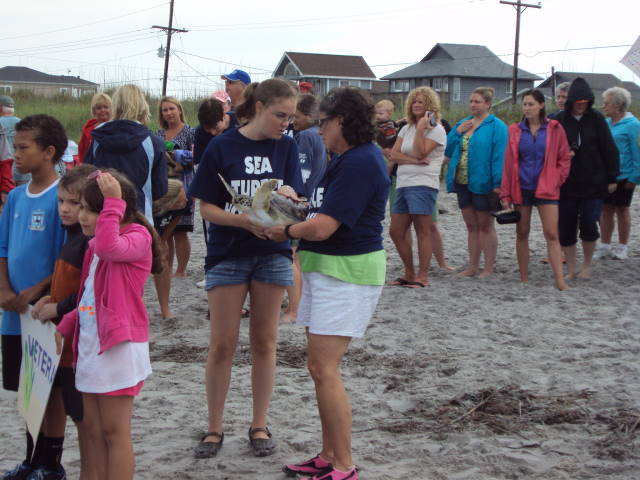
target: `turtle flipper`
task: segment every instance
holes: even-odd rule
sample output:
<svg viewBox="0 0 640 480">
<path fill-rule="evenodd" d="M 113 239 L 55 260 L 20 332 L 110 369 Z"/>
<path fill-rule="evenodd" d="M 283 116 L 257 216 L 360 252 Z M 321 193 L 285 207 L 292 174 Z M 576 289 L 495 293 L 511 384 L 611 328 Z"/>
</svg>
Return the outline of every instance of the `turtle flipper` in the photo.
<svg viewBox="0 0 640 480">
<path fill-rule="evenodd" d="M 239 195 L 226 181 L 222 176 L 223 175 L 219 174 L 218 175 L 222 183 L 225 187 L 230 195 L 233 203 Z"/>
<path fill-rule="evenodd" d="M 278 183 L 278 179 L 271 179 L 264 182 L 256 191 L 253 197 L 252 206 L 252 210 L 256 212 L 261 210 L 268 213 L 270 206 L 271 196 Z"/>
</svg>

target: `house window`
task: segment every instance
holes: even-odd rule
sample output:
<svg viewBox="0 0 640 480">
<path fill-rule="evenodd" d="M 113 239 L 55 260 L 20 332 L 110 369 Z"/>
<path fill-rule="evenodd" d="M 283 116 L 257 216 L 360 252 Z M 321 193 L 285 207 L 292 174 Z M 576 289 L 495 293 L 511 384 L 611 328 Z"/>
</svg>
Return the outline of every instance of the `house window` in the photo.
<svg viewBox="0 0 640 480">
<path fill-rule="evenodd" d="M 453 79 L 453 101 L 455 102 L 459 102 L 461 98 L 461 80 L 458 76 Z"/>
<path fill-rule="evenodd" d="M 284 77 L 293 77 L 297 75 L 298 75 L 297 69 L 290 63 L 289 63 L 285 66 L 284 71 Z"/>
<path fill-rule="evenodd" d="M 339 80 L 339 86 L 340 88 L 344 88 L 349 86 L 349 81 L 347 80 Z"/>
<path fill-rule="evenodd" d="M 358 80 L 349 80 L 348 85 L 354 87 L 359 87 L 360 83 Z"/>
<path fill-rule="evenodd" d="M 445 76 L 442 80 L 442 91 L 445 92 L 449 92 L 449 79 L 446 77 Z"/>
<path fill-rule="evenodd" d="M 396 92 L 405 92 L 410 90 L 409 85 L 409 80 L 393 80 L 391 83 L 391 91 Z"/>
<path fill-rule="evenodd" d="M 62 87 L 59 89 L 59 93 L 62 95 L 66 95 L 69 94 L 69 89 L 64 87 Z"/>
<path fill-rule="evenodd" d="M 369 80 L 361 80 L 360 83 L 360 88 L 370 90 L 372 89 L 372 82 Z"/>
<path fill-rule="evenodd" d="M 335 88 L 337 88 L 341 86 L 340 82 L 336 79 L 328 79 L 327 86 L 327 92 Z"/>
<path fill-rule="evenodd" d="M 506 83 L 506 88 L 505 93 L 507 94 L 511 94 L 513 90 L 512 88 L 513 86 L 513 81 L 511 80 L 507 80 Z"/>
<path fill-rule="evenodd" d="M 432 81 L 432 88 L 437 92 L 441 91 L 442 89 L 442 78 L 440 77 L 434 77 Z"/>
<path fill-rule="evenodd" d="M 0 85 L 0 94 L 10 94 L 12 89 L 12 86 L 6 85 Z"/>
</svg>

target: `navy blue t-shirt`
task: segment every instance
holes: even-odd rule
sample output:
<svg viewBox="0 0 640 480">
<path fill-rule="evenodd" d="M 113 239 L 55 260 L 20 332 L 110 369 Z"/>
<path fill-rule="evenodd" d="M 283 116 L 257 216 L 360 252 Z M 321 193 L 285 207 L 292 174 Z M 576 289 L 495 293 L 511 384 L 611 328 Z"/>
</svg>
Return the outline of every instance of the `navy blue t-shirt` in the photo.
<svg viewBox="0 0 640 480">
<path fill-rule="evenodd" d="M 256 141 L 249 139 L 240 133 L 238 129 L 232 129 L 216 137 L 210 141 L 202 157 L 201 162 L 189 190 L 189 195 L 233 213 L 239 213 L 230 202 L 231 197 L 217 175 L 220 174 L 238 193 L 253 196 L 260 185 L 268 179 L 279 179 L 279 185 L 288 184 L 298 193 L 304 192 L 297 148 L 294 140 L 284 135 L 278 140 L 271 139 Z M 227 258 L 266 255 L 276 253 L 291 256 L 290 241 L 278 242 L 260 239 L 245 229 L 233 227 L 210 224 L 207 245 L 206 269 Z"/>
<path fill-rule="evenodd" d="M 312 209 L 310 216 L 320 213 L 325 214 L 342 223 L 335 233 L 324 241 L 317 242 L 300 240 L 299 250 L 305 250 L 328 255 L 357 255 L 383 250 L 382 227 L 390 184 L 387 168 L 380 149 L 371 142 L 351 149 L 341 155 L 334 156 L 328 165 L 326 174 L 314 191 L 311 199 Z"/>
</svg>

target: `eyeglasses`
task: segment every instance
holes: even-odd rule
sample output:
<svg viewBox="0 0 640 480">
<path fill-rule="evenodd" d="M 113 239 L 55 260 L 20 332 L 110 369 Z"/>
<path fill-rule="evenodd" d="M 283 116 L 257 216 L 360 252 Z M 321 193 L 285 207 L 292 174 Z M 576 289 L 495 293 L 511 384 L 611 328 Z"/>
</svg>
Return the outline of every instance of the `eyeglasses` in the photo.
<svg viewBox="0 0 640 480">
<path fill-rule="evenodd" d="M 288 124 L 292 123 L 295 120 L 295 116 L 293 115 L 290 116 L 283 112 L 275 112 L 270 109 L 268 109 L 272 115 L 273 115 L 282 123 L 286 122 Z"/>
<path fill-rule="evenodd" d="M 335 117 L 330 117 L 319 118 L 318 122 L 319 122 L 318 124 L 320 128 L 323 128 L 327 123 Z"/>
</svg>

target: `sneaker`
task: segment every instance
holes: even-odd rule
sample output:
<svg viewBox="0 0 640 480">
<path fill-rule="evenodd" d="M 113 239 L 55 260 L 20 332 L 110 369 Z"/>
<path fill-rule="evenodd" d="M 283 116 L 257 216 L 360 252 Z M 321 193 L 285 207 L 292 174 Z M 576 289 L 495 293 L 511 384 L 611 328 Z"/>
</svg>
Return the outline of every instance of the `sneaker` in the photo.
<svg viewBox="0 0 640 480">
<path fill-rule="evenodd" d="M 61 465 L 55 469 L 48 469 L 44 467 L 40 467 L 34 470 L 25 480 L 66 480 L 66 473 L 63 467 Z"/>
<path fill-rule="evenodd" d="M 611 256 L 616 259 L 624 260 L 628 258 L 628 249 L 627 245 L 623 244 L 618 244 L 613 247 L 611 252 Z"/>
<path fill-rule="evenodd" d="M 199 288 L 205 288 L 206 284 L 206 279 L 203 279 L 203 280 L 196 283 L 196 286 Z"/>
<path fill-rule="evenodd" d="M 612 254 L 612 248 L 610 244 L 606 244 L 602 243 L 597 249 L 594 254 L 593 258 L 596 260 L 603 259 Z"/>
<path fill-rule="evenodd" d="M 311 459 L 298 464 L 283 465 L 283 472 L 288 476 L 295 476 L 301 474 L 314 475 L 327 473 L 333 469 L 330 463 L 323 459 L 318 455 Z"/>
<path fill-rule="evenodd" d="M 357 469 L 354 467 L 346 472 L 340 471 L 332 467 L 331 470 L 323 474 L 317 474 L 311 477 L 300 477 L 300 480 L 358 480 L 359 478 Z"/>
<path fill-rule="evenodd" d="M 33 471 L 32 467 L 23 463 L 20 463 L 13 469 L 4 473 L 2 480 L 26 480 L 27 478 Z"/>
</svg>

